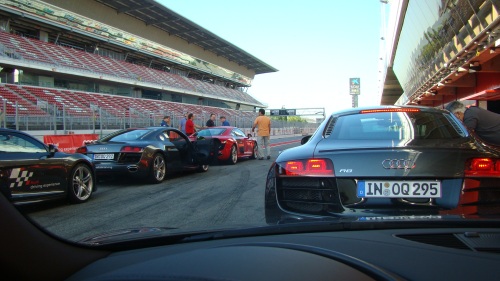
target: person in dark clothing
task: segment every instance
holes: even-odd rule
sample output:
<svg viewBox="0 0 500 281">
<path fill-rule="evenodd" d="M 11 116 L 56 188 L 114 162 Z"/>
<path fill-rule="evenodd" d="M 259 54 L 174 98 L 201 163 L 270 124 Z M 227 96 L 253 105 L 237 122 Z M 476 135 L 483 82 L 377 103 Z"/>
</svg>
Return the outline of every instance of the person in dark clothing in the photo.
<svg viewBox="0 0 500 281">
<path fill-rule="evenodd" d="M 492 144 L 500 146 L 500 114 L 495 113 L 482 108 L 476 106 L 472 106 L 468 108 L 460 101 L 454 101 L 447 105 L 446 109 L 455 115 L 459 119 L 463 122 L 468 129 L 474 132 L 484 141 Z"/>
<path fill-rule="evenodd" d="M 171 119 L 170 116 L 164 116 L 164 117 L 160 125 L 161 126 L 172 127 Z"/>
<path fill-rule="evenodd" d="M 209 119 L 206 123 L 206 127 L 214 127 L 215 125 L 215 114 L 211 114 Z"/>
</svg>

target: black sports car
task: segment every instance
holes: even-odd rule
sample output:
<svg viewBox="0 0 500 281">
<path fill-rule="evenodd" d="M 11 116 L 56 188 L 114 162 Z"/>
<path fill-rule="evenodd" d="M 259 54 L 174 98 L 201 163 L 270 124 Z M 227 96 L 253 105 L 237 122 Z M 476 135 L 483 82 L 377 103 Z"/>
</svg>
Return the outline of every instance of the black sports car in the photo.
<svg viewBox="0 0 500 281">
<path fill-rule="evenodd" d="M 96 190 L 95 171 L 91 159 L 81 154 L 68 154 L 59 152 L 54 145 L 47 145 L 32 136 L 20 131 L 8 129 L 0 129 L 0 191 L 16 204 L 32 203 L 51 199 L 66 198 L 73 203 L 79 203 L 87 201 Z"/>
<path fill-rule="evenodd" d="M 129 175 L 136 177 L 146 177 L 151 183 L 161 183 L 165 178 L 167 171 L 190 170 L 207 171 L 209 163 L 216 157 L 216 146 L 212 139 L 198 139 L 191 141 L 183 132 L 171 127 L 149 127 L 147 128 L 132 128 L 120 130 L 91 143 L 77 149 L 77 152 L 87 155 L 93 159 L 98 175 L 116 174 Z"/>
<path fill-rule="evenodd" d="M 389 106 L 360 109 L 356 108 L 334 113 L 322 123 L 312 136 L 304 138 L 301 146 L 286 150 L 276 159 L 268 173 L 265 197 L 266 218 L 268 223 L 282 222 L 289 219 L 320 218 L 336 216 L 362 216 L 418 214 L 427 215 L 483 215 L 500 212 L 495 208 L 500 202 L 500 149 L 484 143 L 467 130 L 461 122 L 450 112 L 434 108 Z"/>
</svg>

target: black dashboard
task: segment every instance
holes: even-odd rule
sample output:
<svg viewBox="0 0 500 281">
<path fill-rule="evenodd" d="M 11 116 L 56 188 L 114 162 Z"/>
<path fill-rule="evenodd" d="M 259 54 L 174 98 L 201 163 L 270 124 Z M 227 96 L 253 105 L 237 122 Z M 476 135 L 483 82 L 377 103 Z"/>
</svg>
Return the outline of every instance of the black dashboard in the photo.
<svg viewBox="0 0 500 281">
<path fill-rule="evenodd" d="M 92 263 L 72 276 L 67 280 L 493 280 L 497 278 L 500 261 L 500 228 L 421 228 L 417 229 L 353 230 L 347 231 L 305 233 L 234 238 L 160 246 L 123 251 L 118 251 Z"/>
</svg>

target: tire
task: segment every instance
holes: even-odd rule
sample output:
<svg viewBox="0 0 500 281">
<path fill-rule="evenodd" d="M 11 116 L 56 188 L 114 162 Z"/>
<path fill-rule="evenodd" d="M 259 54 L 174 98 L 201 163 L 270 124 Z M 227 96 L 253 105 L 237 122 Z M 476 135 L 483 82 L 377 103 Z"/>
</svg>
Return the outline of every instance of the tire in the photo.
<svg viewBox="0 0 500 281">
<path fill-rule="evenodd" d="M 95 177 L 91 169 L 88 165 L 80 163 L 75 166 L 72 170 L 70 176 L 68 184 L 68 198 L 71 203 L 82 203 L 87 201 L 91 196 L 94 189 L 95 183 Z"/>
<path fill-rule="evenodd" d="M 228 161 L 229 164 L 234 165 L 237 163 L 238 159 L 237 150 L 236 146 L 232 146 L 231 149 L 230 155 L 227 161 Z"/>
<path fill-rule="evenodd" d="M 256 159 L 258 154 L 258 149 L 257 144 L 258 143 L 254 142 L 254 148 L 253 146 L 252 156 L 251 154 L 250 159 Z"/>
<path fill-rule="evenodd" d="M 150 172 L 149 179 L 151 183 L 160 183 L 165 179 L 166 173 L 166 164 L 165 159 L 163 155 L 159 153 L 156 153 L 153 157 L 153 159 L 151 163 L 151 168 Z"/>
<path fill-rule="evenodd" d="M 209 168 L 209 165 L 201 165 L 198 167 L 198 171 L 201 172 L 207 172 Z"/>
</svg>

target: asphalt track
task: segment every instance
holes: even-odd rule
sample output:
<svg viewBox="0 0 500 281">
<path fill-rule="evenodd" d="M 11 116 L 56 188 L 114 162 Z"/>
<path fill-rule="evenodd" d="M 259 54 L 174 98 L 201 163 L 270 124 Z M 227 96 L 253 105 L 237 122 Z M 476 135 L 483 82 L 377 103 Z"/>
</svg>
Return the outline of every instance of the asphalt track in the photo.
<svg viewBox="0 0 500 281">
<path fill-rule="evenodd" d="M 191 172 L 168 175 L 168 179 L 159 184 L 146 184 L 142 181 L 123 177 L 101 179 L 98 184 L 98 190 L 87 203 L 72 205 L 65 202 L 53 202 L 24 207 L 21 209 L 36 223 L 50 232 L 62 238 L 75 241 L 107 232 L 130 228 L 151 227 L 171 227 L 173 232 L 219 229 L 265 225 L 263 204 L 264 198 L 265 179 L 270 166 L 281 150 L 299 145 L 301 136 L 271 137 L 272 160 L 257 160 L 243 159 L 235 165 L 218 164 L 210 167 L 207 173 Z"/>
</svg>

